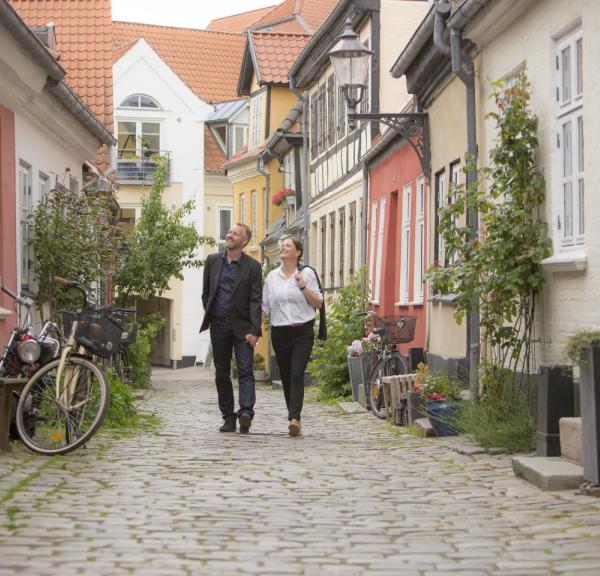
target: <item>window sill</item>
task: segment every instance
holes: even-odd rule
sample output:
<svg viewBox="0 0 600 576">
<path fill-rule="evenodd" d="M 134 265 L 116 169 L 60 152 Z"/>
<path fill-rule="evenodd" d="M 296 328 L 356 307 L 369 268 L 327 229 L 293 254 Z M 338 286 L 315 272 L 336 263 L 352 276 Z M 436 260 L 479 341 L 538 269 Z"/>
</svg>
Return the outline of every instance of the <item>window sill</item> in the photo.
<svg viewBox="0 0 600 576">
<path fill-rule="evenodd" d="M 421 306 L 423 306 L 423 300 L 421 299 L 422 300 L 418 300 L 410 302 L 409 303 L 409 304 L 416 307 Z"/>
<path fill-rule="evenodd" d="M 457 300 L 457 296 L 454 294 L 442 295 L 436 294 L 438 295 L 432 295 L 429 299 L 430 302 L 434 302 L 447 303 L 454 304 Z"/>
<path fill-rule="evenodd" d="M 404 300 L 402 301 L 396 302 L 395 305 L 397 307 L 407 307 L 411 304 L 408 300 Z"/>
<path fill-rule="evenodd" d="M 12 312 L 9 310 L 0 307 L 0 320 L 3 320 L 12 316 Z"/>
<path fill-rule="evenodd" d="M 552 255 L 552 256 L 541 261 L 541 264 L 544 269 L 554 273 L 567 272 L 577 272 L 586 270 L 587 266 L 587 257 L 584 250 L 574 250 L 572 251 L 562 252 Z"/>
</svg>

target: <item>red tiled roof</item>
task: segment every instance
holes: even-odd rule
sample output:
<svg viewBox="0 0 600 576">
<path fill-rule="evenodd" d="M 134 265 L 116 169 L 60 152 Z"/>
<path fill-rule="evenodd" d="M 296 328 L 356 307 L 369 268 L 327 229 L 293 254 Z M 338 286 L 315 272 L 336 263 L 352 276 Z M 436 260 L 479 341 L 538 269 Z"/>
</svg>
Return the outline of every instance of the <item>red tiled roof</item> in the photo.
<svg viewBox="0 0 600 576">
<path fill-rule="evenodd" d="M 112 133 L 113 129 L 112 84 L 112 67 L 111 0 L 8 0 L 28 26 L 44 26 L 51 22 L 55 24 L 57 47 L 60 57 L 59 61 L 66 71 L 65 80 L 94 114 L 97 119 Z"/>
<path fill-rule="evenodd" d="M 120 57 L 125 53 L 124 46 L 142 38 L 154 49 L 165 62 L 190 88 L 198 96 L 206 102 L 213 103 L 237 98 L 237 85 L 241 60 L 246 38 L 240 34 L 232 34 L 195 29 L 181 28 L 122 22 L 113 22 L 113 55 Z"/>
<path fill-rule="evenodd" d="M 285 0 L 269 12 L 253 27 L 262 28 L 266 26 L 270 23 L 274 23 L 271 29 L 278 32 L 285 31 L 284 26 L 290 26 L 287 23 L 277 24 L 277 21 L 292 17 L 302 28 L 302 33 L 314 33 L 331 13 L 340 0 Z M 298 18 L 300 18 L 309 28 L 309 30 L 302 26 Z"/>
<path fill-rule="evenodd" d="M 206 29 L 206 30 L 232 33 L 242 33 L 260 20 L 265 15 L 272 10 L 276 6 L 267 7 L 229 16 L 215 19 L 210 22 Z"/>
<path fill-rule="evenodd" d="M 260 73 L 261 83 L 287 85 L 289 81 L 287 75 L 292 65 L 311 37 L 304 34 L 283 34 L 268 32 L 251 31 L 251 39 Z"/>
<path fill-rule="evenodd" d="M 226 160 L 226 157 L 211 131 L 209 127 L 205 124 L 204 131 L 204 163 L 206 171 L 212 173 L 224 173 L 224 164 Z"/>
</svg>

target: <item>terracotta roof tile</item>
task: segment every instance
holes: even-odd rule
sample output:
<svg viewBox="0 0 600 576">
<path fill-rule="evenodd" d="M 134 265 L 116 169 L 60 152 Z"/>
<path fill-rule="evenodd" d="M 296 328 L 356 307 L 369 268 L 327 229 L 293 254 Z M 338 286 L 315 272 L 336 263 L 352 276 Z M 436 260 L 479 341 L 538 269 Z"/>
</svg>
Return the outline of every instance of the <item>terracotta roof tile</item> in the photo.
<svg viewBox="0 0 600 576">
<path fill-rule="evenodd" d="M 211 103 L 237 98 L 237 85 L 241 60 L 246 38 L 240 34 L 232 34 L 195 29 L 180 28 L 123 22 L 113 22 L 113 56 L 120 57 L 127 51 L 126 47 L 142 37 L 154 49 L 165 62 L 190 88 L 196 95 L 206 102 Z"/>
<path fill-rule="evenodd" d="M 224 164 L 226 160 L 226 157 L 211 131 L 209 127 L 205 125 L 204 132 L 204 162 L 206 171 L 212 173 L 224 173 Z"/>
<path fill-rule="evenodd" d="M 112 81 L 112 63 L 111 0 L 8 0 L 28 26 L 44 26 L 51 22 L 55 24 L 57 47 L 60 58 L 59 63 L 67 70 L 65 80 L 100 121 L 112 134 L 113 130 Z"/>
<path fill-rule="evenodd" d="M 339 0 L 285 0 L 265 15 L 254 27 L 258 29 L 287 18 L 292 17 L 298 22 L 304 33 L 314 33 L 331 13 L 335 7 L 339 2 Z M 272 31 L 285 31 L 279 29 L 284 23 L 272 26 Z M 310 28 L 308 30 L 300 24 L 298 17 Z"/>
<path fill-rule="evenodd" d="M 215 19 L 210 22 L 206 29 L 210 31 L 214 31 L 234 33 L 242 33 L 260 20 L 265 15 L 272 10 L 276 6 L 269 6 L 269 7 L 258 9 L 230 16 Z"/>
<path fill-rule="evenodd" d="M 290 68 L 310 38 L 310 35 L 298 34 L 282 34 L 270 32 L 261 32 L 251 31 L 252 43 L 260 73 L 261 82 L 269 84 L 281 84 L 285 85 L 289 83 L 287 75 Z"/>
</svg>

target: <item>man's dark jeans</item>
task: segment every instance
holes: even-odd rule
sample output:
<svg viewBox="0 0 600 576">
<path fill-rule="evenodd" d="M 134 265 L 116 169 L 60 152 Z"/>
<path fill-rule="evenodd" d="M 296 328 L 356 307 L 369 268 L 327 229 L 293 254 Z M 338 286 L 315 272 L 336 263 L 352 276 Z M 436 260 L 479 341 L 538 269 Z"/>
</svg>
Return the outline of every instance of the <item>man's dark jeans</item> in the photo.
<svg viewBox="0 0 600 576">
<path fill-rule="evenodd" d="M 304 396 L 304 374 L 312 351 L 314 340 L 314 320 L 299 326 L 272 326 L 272 342 L 280 372 L 288 413 L 289 420 L 296 419 L 300 420 Z"/>
<path fill-rule="evenodd" d="M 235 406 L 233 388 L 231 378 L 231 367 L 232 353 L 234 350 L 237 367 L 239 388 L 239 399 L 240 409 L 237 414 L 245 413 L 254 416 L 255 392 L 255 383 L 253 371 L 253 348 L 248 345 L 245 340 L 235 338 L 229 319 L 211 318 L 210 333 L 214 359 L 219 407 L 224 418 L 235 414 Z"/>
</svg>

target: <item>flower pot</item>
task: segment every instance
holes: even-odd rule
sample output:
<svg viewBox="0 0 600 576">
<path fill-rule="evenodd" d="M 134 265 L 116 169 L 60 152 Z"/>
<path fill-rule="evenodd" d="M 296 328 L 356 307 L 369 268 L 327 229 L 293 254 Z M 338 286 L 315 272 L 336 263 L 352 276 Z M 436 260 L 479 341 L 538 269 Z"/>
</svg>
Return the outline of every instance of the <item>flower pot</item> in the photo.
<svg viewBox="0 0 600 576">
<path fill-rule="evenodd" d="M 456 413 L 460 405 L 459 401 L 447 399 L 431 400 L 426 402 L 426 410 L 428 418 L 432 427 L 438 436 L 453 436 L 459 434 L 454 426 L 453 421 Z"/>
<path fill-rule="evenodd" d="M 354 401 L 359 401 L 359 387 L 361 383 L 364 387 L 368 378 L 370 370 L 370 357 L 366 355 L 362 355 L 360 356 L 348 356 L 347 358 L 350 377 L 350 381 L 352 388 L 352 397 Z"/>
</svg>

